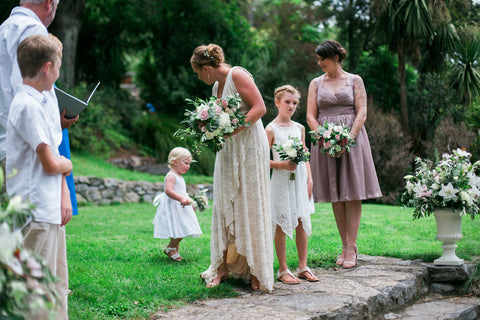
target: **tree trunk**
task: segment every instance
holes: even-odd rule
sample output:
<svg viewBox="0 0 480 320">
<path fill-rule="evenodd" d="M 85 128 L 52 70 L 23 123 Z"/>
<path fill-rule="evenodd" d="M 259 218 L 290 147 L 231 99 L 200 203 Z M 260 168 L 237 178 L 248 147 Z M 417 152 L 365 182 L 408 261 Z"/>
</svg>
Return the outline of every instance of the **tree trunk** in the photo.
<svg viewBox="0 0 480 320">
<path fill-rule="evenodd" d="M 398 47 L 397 53 L 398 57 L 398 72 L 400 88 L 400 100 L 401 120 L 401 124 L 404 134 L 408 134 L 409 130 L 408 113 L 407 99 L 406 78 L 406 71 L 405 52 L 404 43 L 402 40 Z"/>
<path fill-rule="evenodd" d="M 85 0 L 70 0 L 60 2 L 57 10 L 55 19 L 49 29 L 50 32 L 59 38 L 63 45 L 63 58 L 59 81 L 63 87 L 70 88 L 74 86 L 75 76 L 75 64 L 77 48 L 78 37 L 82 21 L 85 5 Z"/>
</svg>

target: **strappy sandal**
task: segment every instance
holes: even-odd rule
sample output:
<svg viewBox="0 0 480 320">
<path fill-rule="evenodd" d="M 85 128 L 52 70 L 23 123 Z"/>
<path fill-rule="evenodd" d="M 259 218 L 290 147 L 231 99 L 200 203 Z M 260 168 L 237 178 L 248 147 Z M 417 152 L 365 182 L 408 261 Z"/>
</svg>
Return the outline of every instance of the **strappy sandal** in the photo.
<svg viewBox="0 0 480 320">
<path fill-rule="evenodd" d="M 357 266 L 358 260 L 357 261 L 358 255 L 358 249 L 356 245 L 352 246 L 348 246 L 347 249 L 345 257 L 345 260 L 343 264 L 343 268 L 348 269 Z"/>
<path fill-rule="evenodd" d="M 297 268 L 297 277 L 301 279 L 304 279 L 310 282 L 318 282 L 319 280 L 311 271 L 309 267 L 308 266 L 306 267 L 301 269 Z"/>
<path fill-rule="evenodd" d="M 178 262 L 182 260 L 182 258 L 179 253 L 177 253 L 172 255 L 168 254 L 172 251 L 178 250 L 175 248 L 166 247 L 166 248 L 163 252 L 171 259 Z"/>
<path fill-rule="evenodd" d="M 338 258 L 336 262 L 337 267 L 338 266 L 342 266 L 345 260 L 346 246 L 344 246 L 343 245 L 341 254 Z"/>
<path fill-rule="evenodd" d="M 290 270 L 288 269 L 284 270 L 286 271 L 281 272 L 277 271 L 277 279 L 283 283 L 291 285 L 299 284 L 300 282 L 300 280 L 292 274 Z M 294 280 L 295 278 L 295 282 L 290 282 L 283 280 L 283 277 L 286 275 L 290 275 Z"/>
</svg>

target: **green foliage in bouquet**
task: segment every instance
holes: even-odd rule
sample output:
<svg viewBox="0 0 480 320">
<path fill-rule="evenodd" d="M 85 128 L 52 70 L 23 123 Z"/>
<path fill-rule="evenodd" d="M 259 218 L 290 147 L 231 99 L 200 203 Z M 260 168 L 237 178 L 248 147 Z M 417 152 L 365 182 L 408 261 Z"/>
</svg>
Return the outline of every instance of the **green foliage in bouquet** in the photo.
<svg viewBox="0 0 480 320">
<path fill-rule="evenodd" d="M 241 100 L 238 94 L 227 97 L 223 99 L 219 99 L 213 96 L 206 100 L 198 98 L 196 100 L 186 99 L 187 103 L 191 104 L 195 107 L 194 110 L 186 110 L 184 114 L 186 118 L 180 123 L 186 124 L 187 128 L 178 130 L 173 134 L 183 139 L 190 137 L 194 142 L 193 154 L 200 152 L 200 147 L 205 146 L 215 152 L 221 150 L 226 139 L 233 133 L 235 129 L 242 127 L 247 127 L 251 124 L 245 122 L 246 116 L 241 110 Z"/>
<path fill-rule="evenodd" d="M 273 149 L 278 152 L 281 160 L 288 160 L 292 162 L 297 164 L 301 162 L 305 162 L 309 161 L 310 156 L 310 152 L 308 151 L 307 147 L 304 146 L 302 141 L 298 138 L 289 136 L 286 142 L 282 144 L 274 144 Z M 291 171 L 290 176 L 290 180 L 295 180 L 295 171 Z"/>
<path fill-rule="evenodd" d="M 208 189 L 203 189 L 189 197 L 191 201 L 192 206 L 197 210 L 201 212 L 205 211 L 209 206 L 208 205 L 208 199 L 207 195 Z"/>
<path fill-rule="evenodd" d="M 289 160 L 295 163 L 305 162 L 309 161 L 310 155 L 308 149 L 304 146 L 302 141 L 298 138 L 289 136 L 286 142 L 282 144 L 274 144 L 273 149 L 279 153 L 280 159 L 285 160 Z"/>
<path fill-rule="evenodd" d="M 319 144 L 321 153 L 327 153 L 333 156 L 339 152 L 344 148 L 349 153 L 352 147 L 356 147 L 356 143 L 350 133 L 350 129 L 347 125 L 343 124 L 337 124 L 326 122 L 322 125 L 318 126 L 317 131 L 310 131 L 311 139 L 313 144 Z"/>
</svg>

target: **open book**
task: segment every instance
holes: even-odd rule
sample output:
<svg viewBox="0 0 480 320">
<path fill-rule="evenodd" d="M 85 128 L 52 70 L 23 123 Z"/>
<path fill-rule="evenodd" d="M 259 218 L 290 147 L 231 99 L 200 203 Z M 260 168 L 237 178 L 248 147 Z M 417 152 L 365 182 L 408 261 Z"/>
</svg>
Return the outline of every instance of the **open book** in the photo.
<svg viewBox="0 0 480 320">
<path fill-rule="evenodd" d="M 87 106 L 94 93 L 100 84 L 100 82 L 98 82 L 86 101 L 81 100 L 67 93 L 56 87 L 54 88 L 57 97 L 60 113 L 62 113 L 64 109 L 67 109 L 65 116 L 67 118 L 74 118 L 84 110 Z"/>
</svg>

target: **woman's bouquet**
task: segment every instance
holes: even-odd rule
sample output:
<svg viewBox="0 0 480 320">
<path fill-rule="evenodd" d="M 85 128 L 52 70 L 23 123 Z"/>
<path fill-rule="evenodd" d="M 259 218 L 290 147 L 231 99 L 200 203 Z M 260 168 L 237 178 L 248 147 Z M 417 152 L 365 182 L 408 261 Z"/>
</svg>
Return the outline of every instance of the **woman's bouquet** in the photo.
<svg viewBox="0 0 480 320">
<path fill-rule="evenodd" d="M 311 138 L 313 144 L 319 144 L 321 153 L 327 153 L 333 156 L 339 152 L 344 148 L 349 153 L 352 147 L 356 147 L 356 143 L 350 133 L 350 129 L 347 125 L 343 124 L 338 125 L 333 123 L 326 122 L 322 125 L 318 126 L 317 131 L 310 131 Z"/>
<path fill-rule="evenodd" d="M 276 144 L 273 145 L 273 149 L 279 153 L 280 159 L 285 160 L 289 160 L 297 164 L 301 162 L 305 162 L 309 161 L 310 154 L 307 148 L 303 144 L 303 142 L 298 138 L 289 136 L 286 142 L 280 145 Z M 290 180 L 295 180 L 295 171 L 290 171 Z"/>
<path fill-rule="evenodd" d="M 207 194 L 208 190 L 206 189 L 202 189 L 197 193 L 189 197 L 191 201 L 191 205 L 197 210 L 197 209 L 201 212 L 202 212 L 208 208 L 208 199 Z"/>
<path fill-rule="evenodd" d="M 477 174 L 480 170 L 480 160 L 473 164 L 470 162 L 471 154 L 458 148 L 451 154 L 443 154 L 441 159 L 437 159 L 433 161 L 417 157 L 415 160 L 416 166 L 414 175 L 408 175 L 404 177 L 406 181 L 405 191 L 402 196 L 401 200 L 404 205 L 414 208 L 413 218 L 419 218 L 430 215 L 437 208 L 448 208 L 470 214 L 472 220 L 480 210 L 480 178 Z"/>
<path fill-rule="evenodd" d="M 222 148 L 226 138 L 233 133 L 235 129 L 242 127 L 248 127 L 250 124 L 245 122 L 246 116 L 240 109 L 240 104 L 241 100 L 238 94 L 221 99 L 212 96 L 209 100 L 204 100 L 197 98 L 196 100 L 186 99 L 187 103 L 191 104 L 196 108 L 193 110 L 186 110 L 184 114 L 186 118 L 180 123 L 185 123 L 187 128 L 178 130 L 173 134 L 183 139 L 190 137 L 193 139 L 194 143 L 193 153 L 198 153 L 201 147 L 204 145 L 216 152 Z"/>
</svg>

